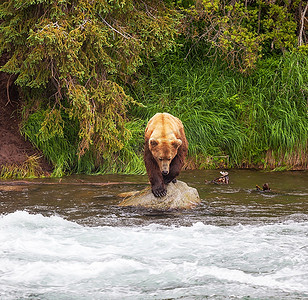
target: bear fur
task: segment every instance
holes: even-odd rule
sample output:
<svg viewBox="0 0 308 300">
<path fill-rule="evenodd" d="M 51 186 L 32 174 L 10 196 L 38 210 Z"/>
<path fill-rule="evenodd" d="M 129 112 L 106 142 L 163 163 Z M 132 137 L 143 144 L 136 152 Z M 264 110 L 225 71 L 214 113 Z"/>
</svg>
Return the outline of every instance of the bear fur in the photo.
<svg viewBox="0 0 308 300">
<path fill-rule="evenodd" d="M 188 143 L 185 134 L 182 122 L 177 118 L 168 113 L 157 113 L 148 122 L 145 132 L 145 137 L 144 160 L 150 183 L 151 183 L 152 191 L 155 197 L 162 197 L 167 194 L 166 185 L 171 182 L 176 182 L 176 178 L 179 174 L 184 164 L 188 149 Z"/>
</svg>

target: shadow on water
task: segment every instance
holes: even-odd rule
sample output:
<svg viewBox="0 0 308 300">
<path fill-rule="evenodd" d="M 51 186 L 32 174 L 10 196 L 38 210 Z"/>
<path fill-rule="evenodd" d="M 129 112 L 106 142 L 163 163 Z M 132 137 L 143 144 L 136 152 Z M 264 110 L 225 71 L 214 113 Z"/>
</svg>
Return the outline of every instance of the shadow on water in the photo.
<svg viewBox="0 0 308 300">
<path fill-rule="evenodd" d="M 15 186 L 0 185 L 0 214 L 7 214 L 19 210 L 24 210 L 30 213 L 39 213 L 45 216 L 58 215 L 68 220 L 91 226 L 136 226 L 154 223 L 171 226 L 188 226 L 197 222 L 214 225 L 256 224 L 263 223 L 282 222 L 287 220 L 308 221 L 307 211 L 308 207 L 308 172 L 265 172 L 246 170 L 229 170 L 230 183 L 226 185 L 221 185 L 205 183 L 219 176 L 219 170 L 204 170 L 202 171 L 188 171 L 182 172 L 179 178 L 190 186 L 196 187 L 203 202 L 196 208 L 191 210 L 163 212 L 117 206 L 122 200 L 117 194 L 131 191 L 140 190 L 147 186 L 147 176 L 117 175 L 81 176 L 72 176 L 64 178 L 59 182 L 59 179 L 31 180 L 32 183 Z M 255 185 L 261 186 L 266 182 L 270 184 L 271 192 L 265 193 L 256 191 Z M 100 185 L 105 182 L 119 183 L 120 184 Z"/>
</svg>

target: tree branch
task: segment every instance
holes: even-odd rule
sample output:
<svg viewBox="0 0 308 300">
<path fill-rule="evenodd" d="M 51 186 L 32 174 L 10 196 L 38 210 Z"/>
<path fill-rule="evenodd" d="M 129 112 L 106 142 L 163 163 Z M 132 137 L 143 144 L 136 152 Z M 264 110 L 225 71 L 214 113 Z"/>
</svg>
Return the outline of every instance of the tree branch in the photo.
<svg viewBox="0 0 308 300">
<path fill-rule="evenodd" d="M 298 38 L 298 45 L 300 46 L 304 44 L 303 38 L 304 34 L 304 25 L 306 17 L 305 16 L 307 12 L 308 7 L 308 3 L 307 3 L 302 14 L 300 22 L 301 23 L 300 26 L 300 30 Z"/>
<path fill-rule="evenodd" d="M 135 39 L 134 37 L 128 34 L 124 34 L 119 31 L 113 27 L 99 14 L 98 14 L 102 21 L 110 28 L 114 31 L 119 34 L 123 37 L 127 39 L 131 38 Z"/>
</svg>

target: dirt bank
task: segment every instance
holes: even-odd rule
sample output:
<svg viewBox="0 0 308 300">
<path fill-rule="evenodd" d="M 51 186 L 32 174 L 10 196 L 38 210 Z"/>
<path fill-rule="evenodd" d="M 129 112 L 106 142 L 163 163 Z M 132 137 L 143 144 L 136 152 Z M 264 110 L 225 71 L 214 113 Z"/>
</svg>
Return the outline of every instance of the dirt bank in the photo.
<svg viewBox="0 0 308 300">
<path fill-rule="evenodd" d="M 48 173 L 51 171 L 51 167 L 42 157 L 41 153 L 35 149 L 29 141 L 26 141 L 20 133 L 20 122 L 21 120 L 19 112 L 20 106 L 20 99 L 16 88 L 13 83 L 13 77 L 6 73 L 0 72 L 0 170 L 5 165 L 21 165 L 26 161 L 29 156 L 36 155 L 40 157 L 39 163 L 44 173 Z M 0 60 L 0 67 L 6 62 L 3 56 Z"/>
</svg>

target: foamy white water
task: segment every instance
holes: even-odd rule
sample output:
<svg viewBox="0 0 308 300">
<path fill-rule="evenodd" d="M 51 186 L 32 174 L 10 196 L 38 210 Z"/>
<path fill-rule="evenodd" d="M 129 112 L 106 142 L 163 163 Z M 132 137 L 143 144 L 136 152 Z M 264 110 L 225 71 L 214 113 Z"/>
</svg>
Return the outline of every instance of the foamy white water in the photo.
<svg viewBox="0 0 308 300">
<path fill-rule="evenodd" d="M 33 215 L 23 211 L 0 216 L 0 299 L 7 299 L 180 299 L 242 299 L 246 297 L 250 299 L 308 299 L 308 222 L 291 222 L 262 225 L 212 226 L 198 222 L 189 227 L 178 227 L 155 225 L 128 227 L 87 227 L 68 221 L 56 216 L 46 217 L 39 214 Z"/>
</svg>

